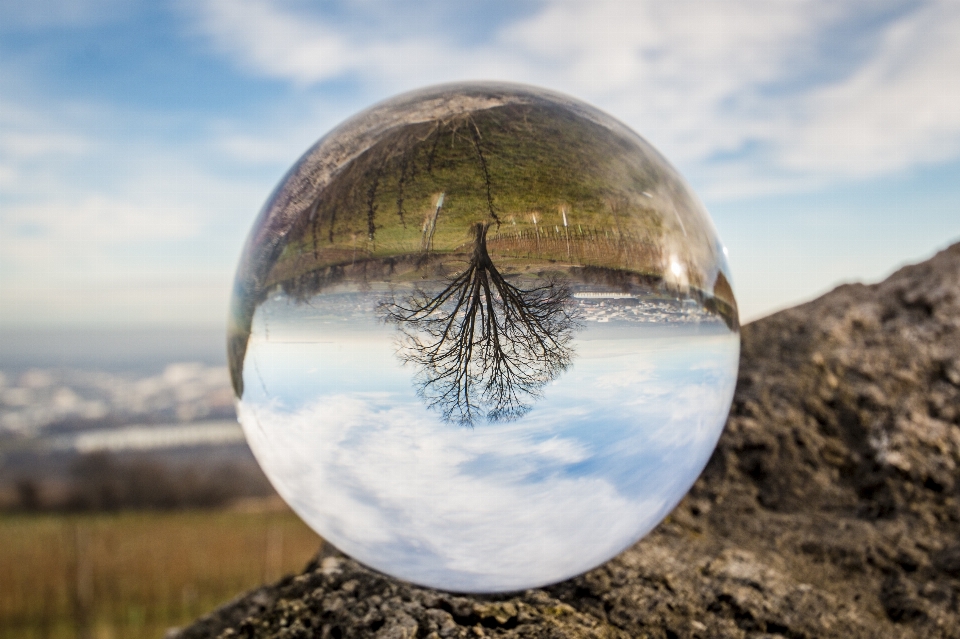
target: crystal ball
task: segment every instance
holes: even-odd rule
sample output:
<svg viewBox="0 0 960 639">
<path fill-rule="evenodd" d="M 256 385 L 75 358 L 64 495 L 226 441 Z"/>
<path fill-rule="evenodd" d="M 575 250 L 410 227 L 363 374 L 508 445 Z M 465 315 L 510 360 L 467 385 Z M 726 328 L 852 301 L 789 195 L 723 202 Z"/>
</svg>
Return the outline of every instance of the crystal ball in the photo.
<svg viewBox="0 0 960 639">
<path fill-rule="evenodd" d="M 504 592 L 545 585 L 585 572 L 627 548 L 656 526 L 680 501 L 709 460 L 729 412 L 738 366 L 740 325 L 724 248 L 706 211 L 679 174 L 649 143 L 616 119 L 573 98 L 524 85 L 469 83 L 434 87 L 392 98 L 354 116 L 323 137 L 300 158 L 269 197 L 248 238 L 235 279 L 228 335 L 229 363 L 240 421 L 254 455 L 277 491 L 302 519 L 335 547 L 374 569 L 420 585 L 458 592 Z"/>
</svg>

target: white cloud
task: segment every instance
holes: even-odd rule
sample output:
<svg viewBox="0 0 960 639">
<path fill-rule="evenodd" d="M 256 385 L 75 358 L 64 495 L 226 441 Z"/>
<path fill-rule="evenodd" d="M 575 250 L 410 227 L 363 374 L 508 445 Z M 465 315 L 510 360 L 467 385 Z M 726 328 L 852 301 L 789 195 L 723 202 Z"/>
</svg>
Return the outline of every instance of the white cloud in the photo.
<svg viewBox="0 0 960 639">
<path fill-rule="evenodd" d="M 944 0 L 931 3 L 887 27 L 873 56 L 851 74 L 837 82 L 818 87 L 803 97 L 804 113 L 797 124 L 783 133 L 781 158 L 785 168 L 808 172 L 825 172 L 856 176 L 871 175 L 910 167 L 918 162 L 931 162 L 955 157 L 960 151 L 960 66 L 960 3 Z"/>
<path fill-rule="evenodd" d="M 0 305 L 0 322 L 17 324 L 158 322 L 169 323 L 220 323 L 224 317 L 232 266 L 245 232 L 243 221 L 252 219 L 269 185 L 229 177 L 208 139 L 178 139 L 155 135 L 166 126 L 149 114 L 120 111 L 110 106 L 47 101 L 12 90 L 0 102 L 0 198 L 0 298 L 11 302 Z"/>
<path fill-rule="evenodd" d="M 0 187 L 7 188 L 13 186 L 19 177 L 19 172 L 12 166 L 8 164 L 0 164 Z"/>
<path fill-rule="evenodd" d="M 49 117 L 49 109 L 42 109 L 28 103 L 21 98 L 10 98 L 19 94 L 21 87 L 18 82 L 4 82 L 4 86 L 8 89 L 8 94 L 0 99 L 0 129 L 4 132 L 0 139 L 0 159 L 8 163 L 27 164 L 37 162 L 55 161 L 59 158 L 75 158 L 91 152 L 95 147 L 93 141 L 76 127 L 71 127 L 64 119 L 64 114 L 58 112 L 57 117 Z"/>
<path fill-rule="evenodd" d="M 13 175 L 21 174 L 24 178 L 13 181 L 0 217 L 0 264 L 17 263 L 17 270 L 30 272 L 35 277 L 50 271 L 55 262 L 72 264 L 75 271 L 110 257 L 111 250 L 128 254 L 113 266 L 120 272 L 132 268 L 130 249 L 149 249 L 199 239 L 239 209 L 252 219 L 257 204 L 250 205 L 250 197 L 261 198 L 263 192 L 248 184 L 240 184 L 206 170 L 202 159 L 185 149 L 175 149 L 149 143 L 125 143 L 101 137 L 96 148 L 78 143 L 75 155 L 31 149 L 26 157 L 1 144 L 0 159 Z M 32 157 L 43 151 L 38 167 Z"/>
<path fill-rule="evenodd" d="M 301 82 L 313 82 L 337 76 L 349 68 L 349 53 L 347 45 L 336 32 L 317 22 L 304 20 L 275 6 L 255 0 L 242 0 L 235 2 L 224 0 L 211 0 L 199 9 L 200 27 L 211 36 L 215 44 L 226 53 L 239 57 L 243 64 L 256 71 L 267 71 L 271 74 Z"/>
<path fill-rule="evenodd" d="M 757 87 L 780 77 L 785 53 L 782 46 L 812 29 L 812 21 L 800 2 L 774 3 L 748 2 L 708 3 L 690 1 L 629 3 L 611 1 L 584 3 L 557 2 L 548 4 L 543 12 L 504 31 L 505 40 L 523 51 L 531 51 L 543 62 L 556 66 L 558 72 L 579 94 L 592 95 L 657 139 L 668 140 L 683 157 L 703 157 L 719 150 L 735 149 L 747 135 L 761 133 L 770 123 L 738 122 L 732 128 L 727 101 L 749 99 Z"/>
<path fill-rule="evenodd" d="M 385 40 L 372 30 L 351 32 L 320 20 L 308 17 L 290 7 L 261 0 L 210 0 L 187 10 L 196 16 L 198 29 L 208 35 L 217 49 L 233 57 L 244 67 L 259 74 L 287 79 L 306 84 L 343 77 L 349 73 L 380 79 L 396 79 L 398 74 L 413 73 L 418 74 L 439 64 L 445 67 L 452 61 L 447 57 L 453 52 L 462 63 L 464 57 L 429 39 L 418 37 Z"/>
<path fill-rule="evenodd" d="M 115 244 L 134 241 L 184 239 L 196 236 L 200 228 L 200 218 L 198 211 L 186 209 L 183 205 L 148 201 L 130 202 L 100 195 L 87 195 L 77 200 L 66 199 L 12 207 L 3 217 L 4 237 L 11 239 L 17 236 L 16 228 L 29 225 L 36 228 L 3 248 L 5 253 L 21 250 L 33 253 L 40 246 L 29 246 L 31 234 L 42 237 L 45 244 L 51 237 L 84 245 L 97 244 Z"/>
<path fill-rule="evenodd" d="M 377 87 L 377 94 L 443 81 L 472 78 L 495 78 L 540 84 L 575 94 L 615 114 L 662 147 L 669 157 L 702 173 L 714 196 L 738 197 L 763 192 L 805 189 L 839 179 L 879 174 L 960 154 L 960 83 L 955 72 L 960 64 L 960 45 L 953 36 L 960 28 L 960 7 L 950 0 L 934 0 L 911 7 L 862 2 L 838 4 L 821 0 L 701 2 L 692 0 L 545 2 L 533 14 L 502 26 L 491 38 L 462 46 L 438 29 L 399 34 L 384 27 L 395 5 L 376 5 L 387 19 L 342 23 L 267 0 L 209 0 L 198 13 L 197 27 L 223 52 L 251 71 L 304 84 L 346 79 Z"/>
<path fill-rule="evenodd" d="M 0 140 L 0 153 L 26 159 L 31 159 L 58 154 L 75 155 L 82 154 L 89 146 L 88 141 L 79 135 L 66 133 L 32 132 L 11 131 Z"/>
<path fill-rule="evenodd" d="M 733 395 L 739 358 L 739 336 L 731 334 L 709 336 L 649 337 L 625 341 L 612 341 L 600 349 L 615 348 L 629 364 L 595 357 L 598 349 L 591 343 L 588 357 L 577 363 L 569 393 L 584 403 L 590 401 L 602 405 L 623 407 L 622 419 L 645 424 L 633 437 L 623 441 L 625 449 L 701 450 L 714 445 L 725 421 Z"/>
<path fill-rule="evenodd" d="M 524 425 L 486 426 L 470 430 L 432 420 L 421 405 L 391 401 L 379 402 L 343 396 L 327 396 L 291 415 L 241 403 L 239 409 L 251 446 L 279 491 L 305 519 L 345 552 L 375 567 L 421 583 L 460 590 L 481 591 L 520 589 L 572 576 L 615 554 L 658 522 L 681 495 L 657 494 L 643 500 L 621 496 L 608 480 L 594 476 L 564 475 L 564 468 L 590 456 L 581 442 L 555 437 L 543 439 L 539 429 Z"/>
</svg>

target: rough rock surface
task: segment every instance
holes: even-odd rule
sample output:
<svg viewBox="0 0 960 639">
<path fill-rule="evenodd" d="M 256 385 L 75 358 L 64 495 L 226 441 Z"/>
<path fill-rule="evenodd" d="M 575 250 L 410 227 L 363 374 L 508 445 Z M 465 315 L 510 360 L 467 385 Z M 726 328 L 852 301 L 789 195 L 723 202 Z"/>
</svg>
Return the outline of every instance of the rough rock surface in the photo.
<svg viewBox="0 0 960 639">
<path fill-rule="evenodd" d="M 960 636 L 960 250 L 959 243 L 921 264 L 903 268 L 880 285 L 844 285 L 819 299 L 744 326 L 739 384 L 726 430 L 704 474 L 678 508 L 654 533 L 606 564 L 582 576 L 551 587 L 502 596 L 461 596 L 415 587 L 375 573 L 328 547 L 299 575 L 249 593 L 182 630 L 178 637 L 359 637 L 400 638 L 477 637 L 949 637 Z"/>
</svg>

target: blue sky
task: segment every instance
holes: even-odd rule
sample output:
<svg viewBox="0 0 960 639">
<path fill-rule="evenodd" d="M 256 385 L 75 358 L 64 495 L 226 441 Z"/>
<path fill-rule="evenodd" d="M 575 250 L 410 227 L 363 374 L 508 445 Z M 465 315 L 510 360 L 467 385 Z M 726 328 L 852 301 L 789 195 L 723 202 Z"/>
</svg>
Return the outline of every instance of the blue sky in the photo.
<svg viewBox="0 0 960 639">
<path fill-rule="evenodd" d="M 735 285 L 745 320 L 821 294 L 841 281 L 877 280 L 905 262 L 919 260 L 960 238 L 960 21 L 960 2 L 942 1 L 716 1 L 468 2 L 268 2 L 264 0 L 206 0 L 139 3 L 114 0 L 54 0 L 42 3 L 0 3 L 0 325 L 217 325 L 223 322 L 232 274 L 245 234 L 272 187 L 306 148 L 346 116 L 394 93 L 442 81 L 496 79 L 532 83 L 576 96 L 620 118 L 659 148 L 685 175 L 710 211 L 729 250 Z"/>
</svg>

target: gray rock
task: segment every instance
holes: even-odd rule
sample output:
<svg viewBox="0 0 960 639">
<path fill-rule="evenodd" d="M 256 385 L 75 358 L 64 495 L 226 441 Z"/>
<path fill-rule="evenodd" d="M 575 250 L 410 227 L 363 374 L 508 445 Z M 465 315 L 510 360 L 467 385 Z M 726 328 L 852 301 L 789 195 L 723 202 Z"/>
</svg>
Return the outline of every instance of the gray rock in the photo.
<svg viewBox="0 0 960 639">
<path fill-rule="evenodd" d="M 326 546 L 301 574 L 246 594 L 181 631 L 178 637 L 328 637 L 437 638 L 460 637 L 843 637 L 960 637 L 960 247 L 958 243 L 923 264 L 905 267 L 878 286 L 845 285 L 814 301 L 744 326 L 740 379 L 726 430 L 708 466 L 686 499 L 654 533 L 606 564 L 582 576 L 551 587 L 501 596 L 461 596 L 412 586 L 376 573 Z"/>
</svg>

